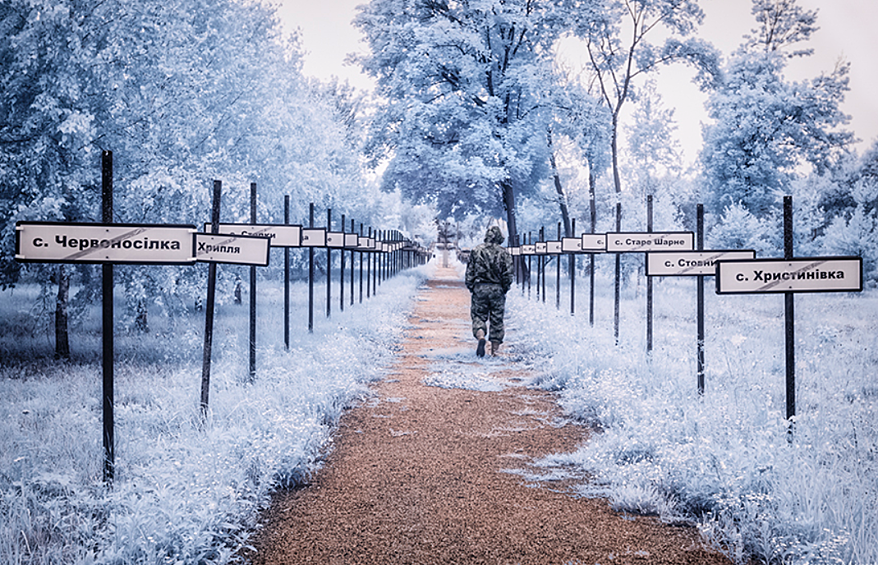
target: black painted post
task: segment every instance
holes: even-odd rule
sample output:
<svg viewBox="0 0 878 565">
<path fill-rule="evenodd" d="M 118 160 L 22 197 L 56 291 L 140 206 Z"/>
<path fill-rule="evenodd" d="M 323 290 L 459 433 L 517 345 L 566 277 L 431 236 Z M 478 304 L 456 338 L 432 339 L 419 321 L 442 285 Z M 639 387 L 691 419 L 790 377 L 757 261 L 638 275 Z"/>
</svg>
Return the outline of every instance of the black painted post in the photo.
<svg viewBox="0 0 878 565">
<path fill-rule="evenodd" d="M 339 300 L 340 310 L 343 313 L 345 304 L 344 293 L 346 258 L 345 254 L 344 243 L 346 232 L 346 216 L 342 213 L 341 223 L 342 243 L 342 247 L 340 251 L 340 269 L 339 288 L 340 296 Z"/>
<path fill-rule="evenodd" d="M 314 325 L 314 247 L 309 247 L 309 301 L 308 324 L 308 329 L 309 333 L 313 333 Z M 314 228 L 314 204 L 310 202 L 309 211 L 309 228 Z"/>
<path fill-rule="evenodd" d="M 556 262 L 556 309 L 560 311 L 560 289 L 561 267 L 561 255 L 556 255 L 554 258 Z M 561 241 L 561 224 L 559 221 L 557 228 L 557 237 L 558 241 Z"/>
<path fill-rule="evenodd" d="M 614 296 L 614 334 L 616 346 L 619 344 L 620 326 L 620 310 L 621 288 L 621 253 L 615 253 L 615 273 Z M 616 233 L 621 232 L 621 222 L 622 204 L 618 201 L 616 213 Z"/>
<path fill-rule="evenodd" d="M 366 298 L 369 299 L 371 295 L 371 287 L 373 255 L 371 249 L 366 256 L 367 261 L 366 278 Z M 368 237 L 370 240 L 373 236 L 372 230 L 371 226 L 368 230 Z"/>
<path fill-rule="evenodd" d="M 257 289 L 257 266 L 250 266 L 250 316 L 249 339 L 249 380 L 251 383 L 255 381 L 256 371 L 256 311 Z M 257 207 L 257 187 L 256 183 L 251 183 L 250 188 L 250 223 L 256 225 Z"/>
<path fill-rule="evenodd" d="M 210 373 L 211 367 L 212 345 L 215 305 L 217 266 L 216 262 L 209 262 L 208 273 L 207 299 L 205 315 L 205 325 L 200 406 L 201 410 L 202 424 L 206 423 L 209 405 Z M 211 234 L 219 234 L 221 193 L 222 182 L 215 179 L 213 187 L 211 215 Z"/>
<path fill-rule="evenodd" d="M 290 251 L 290 247 L 284 247 L 284 335 L 285 349 L 289 351 L 290 341 Z M 290 195 L 284 195 L 284 221 L 285 225 L 289 225 L 290 221 Z"/>
<path fill-rule="evenodd" d="M 651 353 L 653 349 L 653 281 L 652 277 L 646 276 L 646 299 L 647 303 L 646 307 L 647 323 L 647 354 Z M 647 232 L 652 234 L 653 228 L 653 195 L 647 195 Z M 644 272 L 646 269 L 647 256 L 644 253 Z"/>
<path fill-rule="evenodd" d="M 705 388 L 705 356 L 704 352 L 705 340 L 705 313 L 704 276 L 698 275 L 697 280 L 697 386 L 698 394 L 703 396 Z M 696 211 L 696 246 L 698 251 L 704 250 L 704 211 L 703 204 L 698 204 Z"/>
<path fill-rule="evenodd" d="M 364 266 L 363 267 L 364 260 L 363 251 L 359 251 L 359 303 L 362 304 L 363 300 L 363 280 Z M 360 223 L 359 235 L 361 238 L 364 234 L 364 227 L 362 223 Z"/>
<path fill-rule="evenodd" d="M 372 283 L 372 294 L 373 296 L 377 295 L 378 284 L 379 280 L 380 260 L 380 248 L 381 238 L 379 230 L 375 230 L 376 248 L 373 259 L 374 263 L 372 271 L 373 278 Z"/>
<path fill-rule="evenodd" d="M 527 298 L 530 299 L 531 297 L 532 271 L 532 255 L 527 255 Z M 528 232 L 527 239 L 527 244 L 533 244 L 532 236 L 532 232 Z"/>
<path fill-rule="evenodd" d="M 594 325 L 594 304 L 595 282 L 595 254 L 590 252 L 589 257 L 590 288 L 589 293 L 589 323 L 592 328 Z M 589 200 L 590 199 L 589 209 L 590 217 L 590 233 L 594 234 L 596 229 L 596 201 L 593 186 L 590 182 Z"/>
<path fill-rule="evenodd" d="M 353 249 L 351 249 L 351 306 L 355 305 L 354 304 L 354 253 L 355 253 Z M 357 224 L 351 219 L 351 233 L 357 233 Z"/>
<path fill-rule="evenodd" d="M 576 258 L 576 253 L 572 252 L 569 256 L 570 296 L 570 311 L 571 315 L 575 315 L 575 279 L 577 263 Z M 574 217 L 571 221 L 571 232 L 570 237 L 574 237 L 576 232 L 576 220 Z"/>
<path fill-rule="evenodd" d="M 104 458 L 103 473 L 104 482 L 108 484 L 113 483 L 115 472 L 114 420 L 114 267 L 110 264 L 102 264 L 102 410 Z M 105 150 L 102 154 L 102 204 L 101 208 L 102 224 L 113 224 L 113 153 Z"/>
<path fill-rule="evenodd" d="M 787 291 L 784 295 L 785 309 L 785 350 L 786 372 L 786 416 L 789 423 L 789 429 L 792 433 L 796 411 L 795 364 L 794 293 Z M 791 196 L 784 196 L 783 203 L 784 251 L 784 258 L 790 260 L 794 258 L 793 239 L 793 209 Z"/>
<path fill-rule="evenodd" d="M 541 255 L 537 255 L 538 267 L 537 293 L 538 297 L 541 297 L 543 303 L 545 303 L 545 265 L 546 254 Z M 539 234 L 539 240 L 541 243 L 546 241 L 545 232 L 545 227 L 541 226 Z"/>
<path fill-rule="evenodd" d="M 326 276 L 326 316 L 327 318 L 331 317 L 331 275 L 332 257 L 331 248 L 327 245 L 326 251 L 327 255 Z M 327 209 L 327 233 L 331 231 L 332 223 L 332 213 L 331 209 Z"/>
</svg>

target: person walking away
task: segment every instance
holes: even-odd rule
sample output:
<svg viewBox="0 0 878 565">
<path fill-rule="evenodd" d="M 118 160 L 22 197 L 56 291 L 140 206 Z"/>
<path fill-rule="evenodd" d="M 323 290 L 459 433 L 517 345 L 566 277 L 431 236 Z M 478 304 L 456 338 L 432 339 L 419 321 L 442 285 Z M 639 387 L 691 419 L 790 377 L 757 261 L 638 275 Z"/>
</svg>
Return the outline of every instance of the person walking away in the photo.
<svg viewBox="0 0 878 565">
<path fill-rule="evenodd" d="M 491 344 L 491 356 L 497 355 L 505 334 L 503 318 L 505 311 L 506 294 L 511 287 L 514 279 L 513 262 L 511 255 L 501 245 L 505 239 L 499 227 L 493 226 L 486 231 L 484 243 L 472 250 L 466 269 L 465 283 L 471 294 L 471 314 L 473 335 L 478 341 L 476 353 L 479 358 L 485 356 L 486 336 Z"/>
</svg>

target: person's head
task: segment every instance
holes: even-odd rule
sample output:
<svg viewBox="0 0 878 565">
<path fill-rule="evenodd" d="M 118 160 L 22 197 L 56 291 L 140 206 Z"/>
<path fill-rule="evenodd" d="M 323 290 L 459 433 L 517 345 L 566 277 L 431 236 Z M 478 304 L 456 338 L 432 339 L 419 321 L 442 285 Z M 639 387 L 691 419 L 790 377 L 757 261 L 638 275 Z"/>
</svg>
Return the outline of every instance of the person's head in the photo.
<svg viewBox="0 0 878 565">
<path fill-rule="evenodd" d="M 487 229 L 484 241 L 486 243 L 499 245 L 503 243 L 505 239 L 499 227 L 493 226 Z"/>
</svg>

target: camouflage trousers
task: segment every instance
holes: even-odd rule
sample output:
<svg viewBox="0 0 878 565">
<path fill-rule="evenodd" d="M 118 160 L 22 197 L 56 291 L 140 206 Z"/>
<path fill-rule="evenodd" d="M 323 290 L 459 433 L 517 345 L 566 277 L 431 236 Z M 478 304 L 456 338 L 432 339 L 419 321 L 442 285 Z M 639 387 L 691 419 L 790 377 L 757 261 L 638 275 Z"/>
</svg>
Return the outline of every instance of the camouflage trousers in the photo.
<svg viewBox="0 0 878 565">
<path fill-rule="evenodd" d="M 473 334 L 476 338 L 478 331 L 482 330 L 491 342 L 502 343 L 505 335 L 504 320 L 506 296 L 500 284 L 476 284 L 472 291 L 471 313 Z M 490 334 L 487 328 L 490 327 Z"/>
</svg>

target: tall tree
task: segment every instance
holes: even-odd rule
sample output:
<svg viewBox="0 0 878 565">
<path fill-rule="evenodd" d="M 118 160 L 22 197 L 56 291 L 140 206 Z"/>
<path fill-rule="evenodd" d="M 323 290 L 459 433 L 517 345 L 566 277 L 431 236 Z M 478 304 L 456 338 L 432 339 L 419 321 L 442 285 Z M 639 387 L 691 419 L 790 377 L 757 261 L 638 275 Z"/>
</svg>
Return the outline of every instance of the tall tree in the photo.
<svg viewBox="0 0 878 565">
<path fill-rule="evenodd" d="M 516 234 L 516 194 L 533 188 L 537 179 L 547 177 L 547 145 L 545 135 L 550 114 L 550 94 L 556 82 L 551 67 L 552 45 L 571 26 L 572 9 L 565 1 L 537 2 L 530 0 L 483 0 L 463 2 L 444 0 L 374 0 L 363 6 L 354 22 L 365 35 L 371 52 L 356 59 L 378 83 L 377 93 L 384 99 L 377 110 L 368 151 L 374 160 L 391 157 L 384 179 L 385 186 L 397 186 L 415 201 L 435 201 L 441 217 L 461 215 L 476 208 L 493 213 L 505 208 L 509 233 Z"/>
<path fill-rule="evenodd" d="M 733 55 L 716 90 L 712 92 L 707 105 L 709 115 L 715 122 L 704 129 L 705 142 L 701 156 L 706 182 L 705 202 L 711 211 L 719 215 L 730 205 L 739 204 L 759 218 L 774 210 L 778 195 L 788 191 L 791 180 L 800 172 L 809 169 L 823 175 L 846 151 L 854 136 L 842 128 L 849 118 L 839 110 L 848 86 L 849 65 L 841 63 L 831 72 L 803 82 L 789 82 L 783 75 L 789 58 L 811 54 L 809 49 L 798 49 L 800 43 L 808 40 L 815 29 L 816 12 L 803 11 L 793 0 L 754 0 L 753 11 L 759 25 Z"/>
<path fill-rule="evenodd" d="M 622 111 L 635 95 L 636 79 L 673 62 L 684 62 L 694 65 L 698 71 L 697 80 L 704 86 L 711 84 L 717 72 L 718 58 L 714 48 L 702 40 L 689 37 L 705 17 L 696 0 L 602 0 L 601 9 L 591 12 L 592 18 L 582 20 L 575 33 L 585 41 L 591 69 L 600 94 L 611 114 L 610 145 L 614 186 L 617 194 L 622 192 L 622 177 L 619 164 L 619 136 Z M 650 41 L 655 36 L 666 37 L 662 45 L 653 45 Z"/>
</svg>

